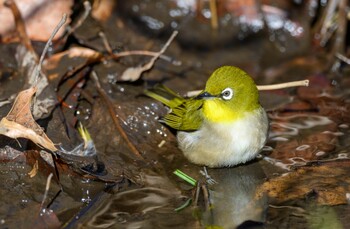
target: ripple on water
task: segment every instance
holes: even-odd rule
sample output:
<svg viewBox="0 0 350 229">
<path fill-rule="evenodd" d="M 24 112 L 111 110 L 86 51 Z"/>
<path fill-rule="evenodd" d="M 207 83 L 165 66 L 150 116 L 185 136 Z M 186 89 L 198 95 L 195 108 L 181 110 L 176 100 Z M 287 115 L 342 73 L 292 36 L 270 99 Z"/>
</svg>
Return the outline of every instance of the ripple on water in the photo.
<svg viewBox="0 0 350 229">
<path fill-rule="evenodd" d="M 270 148 L 270 154 L 265 151 L 268 156 L 265 160 L 274 165 L 286 170 L 288 170 L 292 167 L 305 165 L 309 160 L 317 160 L 321 157 L 327 156 L 327 149 L 334 149 L 336 143 L 333 139 L 344 135 L 344 133 L 338 130 L 334 122 L 329 118 L 325 116 L 306 113 L 299 113 L 290 115 L 272 114 L 269 116 L 271 120 L 271 128 L 269 136 L 269 140 L 267 144 Z"/>
<path fill-rule="evenodd" d="M 270 124 L 272 128 L 271 127 L 270 137 L 274 137 L 276 136 L 281 137 L 281 135 L 286 136 L 294 136 L 299 135 L 301 129 L 302 130 L 309 129 L 320 126 L 324 126 L 332 123 L 334 122 L 327 117 L 318 115 L 303 114 L 299 114 L 286 116 L 281 116 L 277 114 L 273 114 L 269 116 L 272 120 Z M 274 126 L 278 128 L 273 128 Z"/>
</svg>

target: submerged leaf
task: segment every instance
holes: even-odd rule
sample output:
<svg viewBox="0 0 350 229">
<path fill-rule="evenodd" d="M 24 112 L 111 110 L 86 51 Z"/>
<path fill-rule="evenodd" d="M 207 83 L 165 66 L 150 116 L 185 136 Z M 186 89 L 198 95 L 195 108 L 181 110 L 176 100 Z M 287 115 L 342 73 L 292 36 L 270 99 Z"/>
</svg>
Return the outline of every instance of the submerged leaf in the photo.
<svg viewBox="0 0 350 229">
<path fill-rule="evenodd" d="M 333 166 L 330 163 L 329 166 L 306 167 L 300 168 L 283 176 L 277 177 L 265 182 L 257 191 L 257 196 L 261 196 L 265 192 L 279 204 L 298 199 L 310 197 L 314 198 L 317 203 L 323 205 L 331 205 L 348 204 L 347 195 L 350 191 L 350 179 L 349 174 L 346 168 L 348 164 L 345 164 L 346 167 L 342 168 L 338 167 L 341 165 Z"/>
</svg>

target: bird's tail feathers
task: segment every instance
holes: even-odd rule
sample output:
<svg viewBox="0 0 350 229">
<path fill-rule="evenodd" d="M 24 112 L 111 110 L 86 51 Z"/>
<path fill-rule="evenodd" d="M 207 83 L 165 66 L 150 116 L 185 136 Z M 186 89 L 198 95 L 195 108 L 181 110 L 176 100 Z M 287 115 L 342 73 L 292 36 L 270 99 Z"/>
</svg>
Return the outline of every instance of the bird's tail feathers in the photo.
<svg viewBox="0 0 350 229">
<path fill-rule="evenodd" d="M 167 106 L 171 108 L 176 106 L 182 103 L 183 99 L 180 95 L 177 94 L 169 88 L 163 85 L 159 84 L 154 87 L 145 91 L 144 93 L 148 96 L 152 98 L 161 102 Z"/>
</svg>

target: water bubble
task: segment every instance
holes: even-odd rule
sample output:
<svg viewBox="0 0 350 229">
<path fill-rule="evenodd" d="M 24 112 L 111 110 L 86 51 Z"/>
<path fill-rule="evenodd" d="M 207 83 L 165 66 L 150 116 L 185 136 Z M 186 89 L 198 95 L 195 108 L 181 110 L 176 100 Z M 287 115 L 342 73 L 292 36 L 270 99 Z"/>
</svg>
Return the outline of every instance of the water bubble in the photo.
<svg viewBox="0 0 350 229">
<path fill-rule="evenodd" d="M 107 74 L 107 79 L 109 83 L 114 84 L 117 82 L 117 78 L 115 74 Z"/>
<path fill-rule="evenodd" d="M 170 24 L 173 29 L 176 29 L 178 27 L 178 23 L 174 21 L 172 21 L 171 24 Z"/>
<path fill-rule="evenodd" d="M 202 12 L 202 14 L 205 18 L 210 19 L 211 17 L 211 11 L 208 9 L 203 9 Z"/>
<path fill-rule="evenodd" d="M 132 7 L 132 11 L 136 13 L 139 11 L 139 6 L 136 4 L 135 3 Z"/>
<path fill-rule="evenodd" d="M 172 17 L 177 17 L 182 16 L 182 11 L 179 9 L 172 9 L 169 11 L 169 15 Z"/>
</svg>

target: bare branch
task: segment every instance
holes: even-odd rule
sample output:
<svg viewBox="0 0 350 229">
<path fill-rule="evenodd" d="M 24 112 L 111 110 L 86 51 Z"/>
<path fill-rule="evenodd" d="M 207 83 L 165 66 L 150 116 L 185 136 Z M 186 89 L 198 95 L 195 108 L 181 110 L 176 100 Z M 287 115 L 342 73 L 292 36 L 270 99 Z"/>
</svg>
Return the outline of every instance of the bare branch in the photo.
<svg viewBox="0 0 350 229">
<path fill-rule="evenodd" d="M 268 85 L 259 85 L 257 86 L 258 90 L 273 90 L 287 88 L 292 87 L 305 86 L 309 86 L 309 80 L 303 80 L 299 81 L 295 81 L 278 84 Z"/>
<path fill-rule="evenodd" d="M 165 51 L 171 43 L 175 37 L 178 33 L 178 31 L 174 31 L 166 43 L 163 47 L 158 53 L 158 54 L 153 57 L 149 62 L 142 66 L 132 67 L 125 70 L 122 74 L 120 78 L 123 81 L 130 81 L 132 82 L 137 80 L 141 77 L 142 73 L 149 70 L 153 67 L 155 62 Z"/>
<path fill-rule="evenodd" d="M 62 27 L 66 22 L 67 18 L 67 16 L 68 15 L 64 14 L 61 19 L 57 26 L 55 28 L 50 36 L 41 55 L 38 65 L 36 69 L 35 75 L 35 79 L 34 84 L 36 85 L 41 71 L 42 65 L 42 63 L 46 55 L 47 51 L 49 47 L 52 42 L 53 39 L 57 33 Z"/>
</svg>

